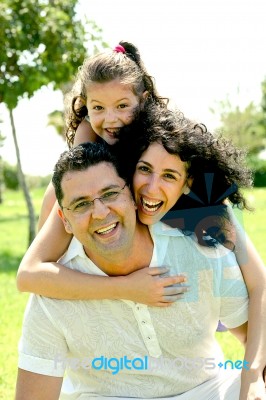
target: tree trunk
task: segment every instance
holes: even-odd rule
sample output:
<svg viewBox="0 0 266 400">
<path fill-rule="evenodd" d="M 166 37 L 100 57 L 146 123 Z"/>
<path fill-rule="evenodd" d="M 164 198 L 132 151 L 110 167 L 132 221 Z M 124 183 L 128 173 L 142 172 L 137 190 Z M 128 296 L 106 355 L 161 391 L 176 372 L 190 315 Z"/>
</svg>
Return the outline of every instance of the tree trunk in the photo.
<svg viewBox="0 0 266 400">
<path fill-rule="evenodd" d="M 28 246 L 29 245 L 30 245 L 33 240 L 35 236 L 35 214 L 32 201 L 31 198 L 26 182 L 25 177 L 23 173 L 21 164 L 19 148 L 16 135 L 16 131 L 14 121 L 13 114 L 13 110 L 9 108 L 10 122 L 11 120 L 12 133 L 15 147 L 16 151 L 17 160 L 18 174 L 19 183 L 24 195 L 28 211 L 29 221 Z"/>
</svg>

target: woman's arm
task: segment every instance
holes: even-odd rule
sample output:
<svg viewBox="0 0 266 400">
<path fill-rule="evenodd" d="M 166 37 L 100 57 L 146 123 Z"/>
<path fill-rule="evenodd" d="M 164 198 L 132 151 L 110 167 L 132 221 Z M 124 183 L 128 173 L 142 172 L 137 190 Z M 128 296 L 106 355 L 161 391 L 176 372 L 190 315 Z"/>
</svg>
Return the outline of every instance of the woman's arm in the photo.
<svg viewBox="0 0 266 400">
<path fill-rule="evenodd" d="M 264 368 L 266 364 L 266 270 L 263 262 L 250 239 L 248 237 L 234 215 L 232 210 L 229 207 L 230 218 L 235 228 L 235 254 L 243 275 L 249 294 L 249 307 L 248 326 L 247 339 L 245 353 L 245 358 L 249 363 L 250 370 L 242 369 L 242 382 L 240 400 L 244 399 L 253 400 L 258 393 L 264 393 L 264 384 L 262 378 Z"/>
<path fill-rule="evenodd" d="M 154 306 L 165 306 L 169 305 L 174 301 L 180 298 L 187 289 L 186 287 L 172 287 L 172 285 L 180 283 L 187 279 L 183 276 L 161 277 L 159 276 L 167 272 L 167 268 L 145 268 L 126 276 L 112 277 L 105 277 L 86 274 L 76 271 L 70 269 L 53 261 L 58 260 L 66 250 L 72 237 L 66 233 L 62 223 L 57 214 L 57 205 L 55 205 L 49 217 L 26 253 L 20 265 L 17 276 L 17 286 L 20 291 L 26 292 L 30 292 L 54 298 L 63 299 L 126 299 Z"/>
</svg>

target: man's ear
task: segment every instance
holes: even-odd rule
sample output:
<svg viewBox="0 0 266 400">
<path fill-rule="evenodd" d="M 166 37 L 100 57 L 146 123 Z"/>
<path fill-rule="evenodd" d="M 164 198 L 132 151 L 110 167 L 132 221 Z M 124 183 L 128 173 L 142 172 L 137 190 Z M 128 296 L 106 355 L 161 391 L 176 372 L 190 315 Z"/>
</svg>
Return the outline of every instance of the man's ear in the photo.
<svg viewBox="0 0 266 400">
<path fill-rule="evenodd" d="M 70 223 L 69 222 L 65 217 L 63 212 L 61 208 L 60 209 L 59 207 L 57 212 L 63 223 L 65 228 L 66 232 L 70 234 L 73 234 L 72 228 Z"/>
</svg>

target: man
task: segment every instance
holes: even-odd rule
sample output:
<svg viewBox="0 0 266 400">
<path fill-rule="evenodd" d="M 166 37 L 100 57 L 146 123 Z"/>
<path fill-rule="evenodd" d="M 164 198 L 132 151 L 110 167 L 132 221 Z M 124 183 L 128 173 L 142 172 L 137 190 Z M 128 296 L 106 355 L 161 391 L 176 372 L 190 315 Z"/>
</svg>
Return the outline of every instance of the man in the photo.
<svg viewBox="0 0 266 400">
<path fill-rule="evenodd" d="M 217 364 L 222 361 L 222 355 L 214 339 L 214 334 L 219 318 L 245 341 L 247 314 L 247 294 L 241 274 L 232 253 L 219 250 L 202 248 L 189 237 L 174 229 L 168 228 L 159 222 L 151 231 L 136 220 L 136 211 L 130 190 L 119 172 L 119 166 L 104 144 L 84 144 L 64 153 L 58 161 L 53 178 L 56 194 L 60 206 L 59 213 L 67 231 L 73 234 L 74 238 L 61 262 L 70 268 L 97 275 L 125 275 L 147 266 L 171 265 L 171 273 L 187 272 L 191 285 L 191 292 L 186 294 L 182 300 L 166 309 L 151 307 L 125 300 L 117 301 L 106 300 L 76 301 L 57 300 L 33 295 L 26 311 L 21 342 L 16 400 L 52 400 L 59 399 L 130 398 L 164 398 L 196 399 L 221 398 L 229 391 L 231 396 L 225 398 L 235 400 L 239 392 L 239 381 L 230 370 L 230 377 L 222 378 L 217 375 Z M 64 372 L 68 372 L 61 391 Z"/>
</svg>

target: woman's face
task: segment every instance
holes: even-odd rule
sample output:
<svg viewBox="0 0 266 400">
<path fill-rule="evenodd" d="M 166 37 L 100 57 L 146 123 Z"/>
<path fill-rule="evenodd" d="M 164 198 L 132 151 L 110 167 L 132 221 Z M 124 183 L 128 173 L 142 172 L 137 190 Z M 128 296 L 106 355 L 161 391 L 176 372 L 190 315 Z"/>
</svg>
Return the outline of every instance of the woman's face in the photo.
<svg viewBox="0 0 266 400">
<path fill-rule="evenodd" d="M 133 180 L 133 188 L 138 211 L 139 220 L 144 224 L 149 225 L 156 223 L 171 209 L 184 192 L 187 187 L 187 182 L 186 163 L 181 161 L 180 156 L 169 154 L 160 143 L 153 143 L 148 148 L 141 156 L 137 164 Z"/>
</svg>

